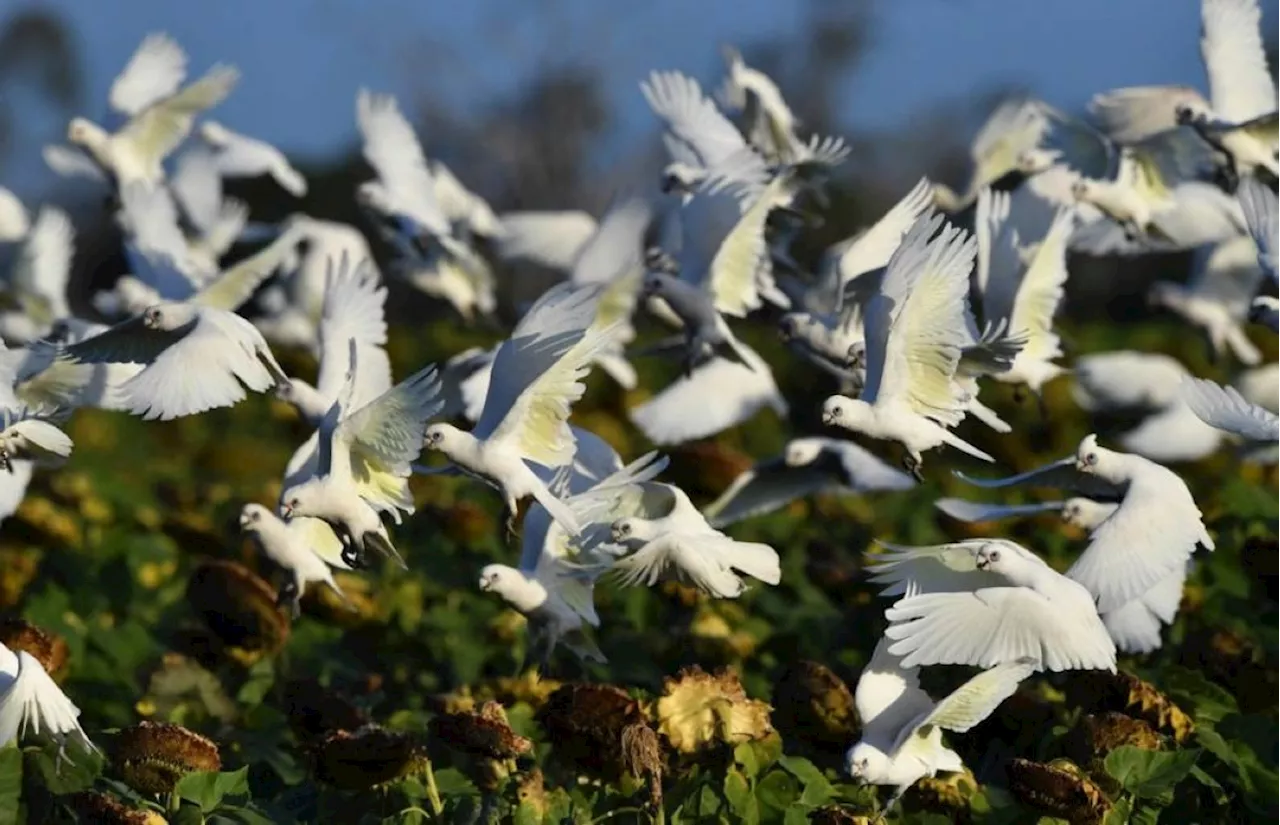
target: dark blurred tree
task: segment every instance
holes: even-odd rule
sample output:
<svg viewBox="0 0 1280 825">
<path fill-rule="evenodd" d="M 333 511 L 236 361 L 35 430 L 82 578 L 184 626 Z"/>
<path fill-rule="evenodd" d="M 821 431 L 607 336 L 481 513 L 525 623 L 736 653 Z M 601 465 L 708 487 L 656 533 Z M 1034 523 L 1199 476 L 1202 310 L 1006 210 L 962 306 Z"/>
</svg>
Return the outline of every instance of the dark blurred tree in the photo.
<svg viewBox="0 0 1280 825">
<path fill-rule="evenodd" d="M 33 8 L 11 16 L 0 29 L 0 172 L 7 158 L 7 152 L 13 141 L 17 121 L 9 92 L 17 83 L 29 84 L 39 93 L 61 108 L 69 110 L 79 102 L 82 88 L 82 68 L 72 35 L 59 15 L 48 10 Z"/>
</svg>

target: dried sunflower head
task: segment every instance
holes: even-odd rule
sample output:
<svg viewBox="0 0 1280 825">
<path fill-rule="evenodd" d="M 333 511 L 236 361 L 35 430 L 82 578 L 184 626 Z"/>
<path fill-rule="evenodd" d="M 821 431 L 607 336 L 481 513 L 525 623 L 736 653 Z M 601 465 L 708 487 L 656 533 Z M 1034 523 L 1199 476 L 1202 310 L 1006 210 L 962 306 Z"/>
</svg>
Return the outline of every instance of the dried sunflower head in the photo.
<svg viewBox="0 0 1280 825">
<path fill-rule="evenodd" d="M 808 818 L 811 825 L 871 825 L 874 821 L 872 817 L 856 813 L 845 807 L 834 805 L 830 805 L 813 810 Z"/>
<path fill-rule="evenodd" d="M 69 799 L 70 807 L 82 821 L 94 823 L 98 825 L 167 825 L 164 817 L 154 811 L 132 808 L 113 796 L 95 791 L 85 791 L 72 795 Z"/>
<path fill-rule="evenodd" d="M 950 773 L 943 776 L 925 777 L 917 781 L 909 792 L 918 807 L 956 817 L 966 814 L 970 809 L 970 802 L 977 792 L 980 786 L 973 773 L 966 767 L 963 771 Z"/>
<path fill-rule="evenodd" d="M 770 707 L 767 703 L 747 697 L 737 675 L 728 670 L 712 675 L 696 666 L 682 670 L 675 678 L 667 678 L 664 683 L 664 691 L 654 707 L 659 732 L 665 736 L 673 748 L 682 753 L 691 753 L 723 743 L 731 745 L 765 737 L 773 730 L 770 720 Z"/>
<path fill-rule="evenodd" d="M 649 727 L 639 702 L 632 698 L 622 688 L 605 684 L 565 684 L 552 693 L 537 714 L 537 720 L 548 733 L 556 759 L 586 773 L 608 780 L 632 772 L 634 768 L 657 770 L 661 768 L 652 764 L 644 735 L 638 728 Z"/>
<path fill-rule="evenodd" d="M 1065 760 L 1059 760 L 1046 764 L 1023 759 L 1012 759 L 1006 768 L 1010 789 L 1019 802 L 1049 815 L 1067 819 L 1074 825 L 1099 825 L 1112 806 L 1101 789 L 1081 772 L 1076 766 Z"/>
<path fill-rule="evenodd" d="M 279 650 L 288 638 L 289 620 L 284 610 L 277 606 L 277 593 L 268 583 L 244 565 L 226 560 L 210 560 L 200 565 L 193 573 L 187 589 L 187 597 L 193 608 L 213 633 L 228 647 L 237 648 L 250 654 L 246 659 L 252 659 L 254 654 L 269 654 Z"/>
<path fill-rule="evenodd" d="M 1179 744 L 1187 740 L 1195 730 L 1194 720 L 1171 700 L 1152 685 L 1127 672 L 1088 671 L 1075 674 L 1069 692 L 1071 701 L 1087 711 L 1118 711 L 1144 720 L 1157 729 L 1170 733 Z"/>
<path fill-rule="evenodd" d="M 446 714 L 433 717 L 429 727 L 430 735 L 454 749 L 478 757 L 497 760 L 511 759 L 531 751 L 533 746 L 532 741 L 516 733 L 511 729 L 502 705 L 495 701 L 486 701 L 478 711 Z"/>
<path fill-rule="evenodd" d="M 285 709 L 291 727 L 299 740 L 305 742 L 322 738 L 333 731 L 359 729 L 372 721 L 368 713 L 353 702 L 341 692 L 322 685 L 314 680 L 292 680 L 285 687 Z"/>
<path fill-rule="evenodd" d="M 775 685 L 773 721 L 786 740 L 798 739 L 821 750 L 843 753 L 850 743 L 858 740 L 860 731 L 852 692 L 844 680 L 825 666 L 811 661 L 801 660 L 787 669 Z"/>
<path fill-rule="evenodd" d="M 55 681 L 60 679 L 68 658 L 68 648 L 65 641 L 59 636 L 49 632 L 19 617 L 0 618 L 0 642 L 15 652 L 23 651 L 35 658 Z"/>
<path fill-rule="evenodd" d="M 218 747 L 213 741 L 179 725 L 163 722 L 144 721 L 120 731 L 114 739 L 111 760 L 114 768 L 129 786 L 142 793 L 158 794 L 170 792 L 179 779 L 189 773 L 220 770 L 221 764 Z"/>
<path fill-rule="evenodd" d="M 1115 711 L 1085 716 L 1082 725 L 1090 757 L 1104 758 L 1108 752 L 1122 746 L 1132 746 L 1147 750 L 1160 750 L 1163 746 L 1162 737 L 1146 722 Z"/>
<path fill-rule="evenodd" d="M 335 730 L 316 743 L 311 753 L 314 771 L 318 780 L 338 788 L 348 790 L 362 790 L 387 784 L 419 771 L 426 760 L 426 750 L 416 738 L 410 734 L 388 730 L 372 723 L 353 731 Z"/>
</svg>

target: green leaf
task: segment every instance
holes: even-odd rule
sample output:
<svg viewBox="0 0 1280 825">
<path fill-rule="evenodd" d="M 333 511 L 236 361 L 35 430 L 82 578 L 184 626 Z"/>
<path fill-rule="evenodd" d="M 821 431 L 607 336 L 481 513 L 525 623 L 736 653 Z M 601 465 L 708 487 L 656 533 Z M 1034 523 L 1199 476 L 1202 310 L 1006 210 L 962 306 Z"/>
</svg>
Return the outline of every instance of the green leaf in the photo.
<svg viewBox="0 0 1280 825">
<path fill-rule="evenodd" d="M 1104 818 L 1103 825 L 1128 825 L 1133 807 L 1133 802 L 1131 797 L 1125 796 L 1116 800 L 1113 805 Z"/>
<path fill-rule="evenodd" d="M 746 823 L 757 823 L 760 819 L 759 803 L 752 793 L 750 782 L 744 774 L 735 768 L 730 768 L 726 774 L 723 786 L 724 796 L 734 814 L 734 820 Z"/>
<path fill-rule="evenodd" d="M 758 781 L 755 795 L 761 806 L 779 812 L 784 811 L 799 799 L 801 791 L 799 783 L 790 773 L 782 770 L 773 770 Z"/>
<path fill-rule="evenodd" d="M 56 742 L 50 741 L 39 747 L 24 748 L 26 772 L 39 774 L 46 790 L 55 795 L 74 793 L 90 788 L 102 773 L 106 758 L 99 752 L 81 750 L 78 746 L 59 755 L 63 748 Z"/>
<path fill-rule="evenodd" d="M 250 668 L 248 680 L 241 686 L 236 696 L 237 702 L 248 707 L 260 705 L 275 682 L 275 669 L 272 659 L 264 658 L 257 662 Z"/>
<path fill-rule="evenodd" d="M 194 772 L 183 777 L 175 786 L 175 792 L 179 798 L 189 801 L 198 806 L 203 813 L 208 814 L 218 807 L 223 798 L 229 796 L 245 796 L 249 795 L 248 776 L 248 766 L 233 772 Z"/>
<path fill-rule="evenodd" d="M 810 808 L 803 804 L 797 804 L 786 809 L 783 820 L 783 825 L 806 825 L 810 820 Z"/>
<path fill-rule="evenodd" d="M 748 779 L 754 779 L 759 773 L 761 768 L 753 742 L 745 742 L 735 747 L 734 752 L 734 760 Z"/>
<path fill-rule="evenodd" d="M 0 748 L 0 825 L 17 825 L 21 820 L 20 800 L 22 792 L 23 754 L 15 744 Z"/>
<path fill-rule="evenodd" d="M 1131 746 L 1121 746 L 1108 754 L 1104 763 L 1107 773 L 1117 780 L 1123 788 L 1140 798 L 1153 798 L 1172 789 L 1176 784 L 1188 775 L 1202 752 L 1200 749 L 1184 750 L 1170 752 L 1150 751 Z"/>
<path fill-rule="evenodd" d="M 801 782 L 803 789 L 800 801 L 804 804 L 816 807 L 825 803 L 835 796 L 835 788 L 821 771 L 808 760 L 801 757 L 783 755 L 779 760 L 778 764 L 793 775 Z"/>
<path fill-rule="evenodd" d="M 1181 667 L 1173 666 L 1160 674 L 1160 687 L 1174 700 L 1189 711 L 1198 722 L 1216 723 L 1224 717 L 1239 711 L 1235 697 L 1228 691 L 1217 684 L 1208 680 L 1201 672 Z"/>
</svg>

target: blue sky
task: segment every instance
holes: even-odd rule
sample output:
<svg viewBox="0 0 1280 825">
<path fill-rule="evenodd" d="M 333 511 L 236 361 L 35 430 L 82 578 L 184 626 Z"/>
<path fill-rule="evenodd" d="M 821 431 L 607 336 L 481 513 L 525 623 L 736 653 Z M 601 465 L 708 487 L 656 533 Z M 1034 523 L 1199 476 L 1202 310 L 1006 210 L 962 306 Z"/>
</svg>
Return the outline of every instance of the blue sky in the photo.
<svg viewBox="0 0 1280 825">
<path fill-rule="evenodd" d="M 468 4 L 430 0 L 227 0 L 198 4 L 168 0 L 47 0 L 41 5 L 58 11 L 73 30 L 88 76 L 86 113 L 97 114 L 113 77 L 145 32 L 167 30 L 187 48 L 195 72 L 219 60 L 242 68 L 243 83 L 217 113 L 219 120 L 274 142 L 300 157 L 318 159 L 354 144 L 353 100 L 361 85 L 401 94 L 427 87 L 459 107 L 477 105 L 514 87 L 534 67 L 559 60 L 585 62 L 600 71 L 619 115 L 622 134 L 642 134 L 649 121 L 635 84 L 652 68 L 679 68 L 706 78 L 719 67 L 717 45 L 725 41 L 748 43 L 779 33 L 800 31 L 811 4 L 778 0 L 654 0 L 615 3 L 608 0 L 481 0 Z M 1204 86 L 1198 51 L 1199 2 L 1188 0 L 873 0 L 868 7 L 876 25 L 870 55 L 842 87 L 844 121 L 864 129 L 894 130 L 941 103 L 961 101 L 997 86 L 1023 86 L 1066 108 L 1080 107 L 1095 90 L 1136 83 L 1170 82 Z M 61 114 L 38 117 L 17 150 L 26 155 L 61 127 Z M 1266 2 L 1266 26 L 1276 29 L 1276 4 Z"/>
</svg>

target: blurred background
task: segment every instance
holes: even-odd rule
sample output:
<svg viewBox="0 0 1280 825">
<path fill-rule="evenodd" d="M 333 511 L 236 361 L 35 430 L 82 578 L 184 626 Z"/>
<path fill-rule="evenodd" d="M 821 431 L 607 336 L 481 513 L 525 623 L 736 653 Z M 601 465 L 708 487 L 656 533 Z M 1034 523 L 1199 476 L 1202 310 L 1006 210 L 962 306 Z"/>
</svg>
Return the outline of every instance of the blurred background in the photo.
<svg viewBox="0 0 1280 825">
<path fill-rule="evenodd" d="M 198 9 L 164 0 L 9 2 L 0 5 L 0 182 L 28 201 L 54 201 L 71 210 L 81 231 L 76 279 L 109 280 L 124 266 L 107 213 L 72 181 L 59 180 L 40 159 L 41 145 L 62 140 L 69 117 L 102 115 L 109 85 L 146 32 L 167 31 L 189 51 L 193 72 L 224 61 L 242 69 L 242 83 L 213 115 L 224 124 L 278 145 L 313 182 L 305 201 L 291 201 L 267 182 L 230 187 L 253 206 L 254 220 L 269 221 L 298 210 L 363 226 L 351 194 L 363 170 L 354 119 L 354 98 L 359 87 L 393 93 L 416 124 L 427 154 L 443 161 L 499 210 L 579 207 L 598 214 L 616 192 L 656 175 L 662 161 L 657 126 L 637 87 L 651 69 L 682 69 L 713 89 L 723 69 L 718 46 L 730 42 L 775 78 L 808 132 L 842 134 L 855 150 L 839 174 L 833 208 L 810 253 L 873 219 L 923 174 L 956 186 L 965 182 L 968 141 L 999 99 L 1023 91 L 1075 113 L 1098 91 L 1138 83 L 1180 83 L 1205 88 L 1199 49 L 1199 3 L 1194 0 L 1081 0 L 1028 3 L 1023 0 L 719 0 L 618 3 L 589 0 L 491 0 L 461 6 L 430 0 L 272 0 L 227 0 Z M 1185 256 L 1147 256 L 1139 261 L 1089 261 L 1073 265 L 1072 300 L 1105 288 L 1120 302 L 1115 311 L 1136 311 L 1147 280 L 1185 265 Z M 1277 11 L 1272 3 L 1263 20 L 1274 72 Z"/>
</svg>

